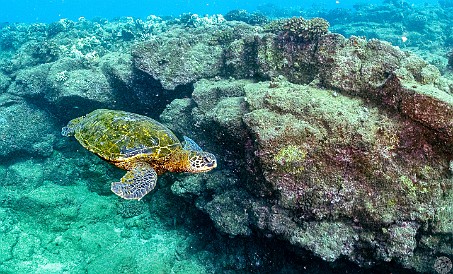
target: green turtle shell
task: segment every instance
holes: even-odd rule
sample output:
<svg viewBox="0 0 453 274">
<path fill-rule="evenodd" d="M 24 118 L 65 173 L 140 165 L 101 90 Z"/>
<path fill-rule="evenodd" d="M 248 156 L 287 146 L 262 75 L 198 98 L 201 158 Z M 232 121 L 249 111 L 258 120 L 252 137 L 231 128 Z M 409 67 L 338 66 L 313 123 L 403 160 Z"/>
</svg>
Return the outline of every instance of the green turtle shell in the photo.
<svg viewBox="0 0 453 274">
<path fill-rule="evenodd" d="M 170 130 L 160 123 L 148 117 L 123 111 L 99 109 L 90 113 L 83 117 L 77 118 L 70 122 L 75 138 L 87 149 L 108 161 L 117 162 L 126 161 L 138 155 L 144 155 L 148 158 L 157 160 L 164 158 L 177 149 L 182 149 L 181 143 L 177 138 Z"/>
</svg>

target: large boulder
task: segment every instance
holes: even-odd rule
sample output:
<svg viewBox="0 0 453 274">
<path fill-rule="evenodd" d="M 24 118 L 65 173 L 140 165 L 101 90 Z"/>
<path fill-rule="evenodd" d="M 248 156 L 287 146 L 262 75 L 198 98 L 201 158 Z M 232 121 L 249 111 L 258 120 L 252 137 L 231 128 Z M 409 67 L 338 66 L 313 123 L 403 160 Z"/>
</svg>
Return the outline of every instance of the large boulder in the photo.
<svg viewBox="0 0 453 274">
<path fill-rule="evenodd" d="M 45 111 L 38 109 L 34 106 L 26 102 L 22 98 L 6 94 L 0 94 L 0 157 L 5 157 L 25 153 L 33 156 L 46 157 L 52 153 L 55 139 L 54 122 L 52 117 Z"/>
<path fill-rule="evenodd" d="M 220 20 L 213 23 L 205 23 L 203 27 L 199 28 L 175 26 L 168 32 L 138 44 L 132 50 L 134 64 L 136 68 L 150 75 L 160 83 L 164 89 L 174 90 L 176 87 L 193 83 L 202 78 L 212 78 L 220 76 L 243 78 L 253 77 L 256 73 L 257 67 L 255 60 L 260 27 L 254 27 L 241 22 L 227 22 Z"/>
<path fill-rule="evenodd" d="M 88 67 L 80 60 L 68 58 L 64 58 L 52 63 L 48 63 L 18 71 L 15 81 L 9 86 L 8 93 L 20 96 L 24 98 L 36 100 L 37 103 L 44 103 L 52 109 L 56 109 L 61 116 L 72 117 L 84 114 L 96 108 L 114 106 L 116 102 L 116 95 L 115 90 L 111 87 L 107 78 L 99 68 L 95 67 Z"/>
<path fill-rule="evenodd" d="M 154 79 L 159 80 L 163 88 L 173 90 L 179 85 L 184 85 L 192 83 L 199 79 L 213 77 L 220 74 L 222 66 L 222 50 L 220 46 L 216 45 L 211 45 L 208 43 L 211 35 L 206 31 L 196 33 L 188 32 L 183 29 L 176 29 L 167 34 L 137 45 L 133 50 L 134 64 L 137 68 L 151 75 Z"/>
<path fill-rule="evenodd" d="M 441 241 L 449 241 L 444 235 L 452 233 L 450 224 L 453 218 L 447 206 L 452 182 L 450 167 L 453 156 L 449 148 L 452 144 L 439 133 L 437 128 L 423 126 L 419 120 L 397 110 L 380 108 L 374 103 L 312 86 L 292 84 L 281 77 L 271 82 L 254 83 L 249 81 L 201 81 L 195 84 L 193 117 L 197 117 L 199 131 L 207 130 L 212 133 L 207 137 L 209 141 L 218 143 L 221 163 L 228 167 L 222 184 L 216 174 L 188 179 L 176 183 L 171 189 L 178 195 L 196 198 L 196 205 L 210 216 L 219 230 L 231 235 L 247 235 L 257 229 L 268 235 L 278 236 L 297 246 L 310 250 L 325 260 L 332 261 L 344 256 L 361 264 L 395 260 L 407 267 L 426 269 L 427 265 L 416 261 L 431 261 L 436 258 L 422 251 L 427 248 L 434 254 L 445 252 L 443 248 L 421 241 L 417 235 L 425 235 Z M 448 115 L 448 101 L 441 101 L 444 105 L 444 115 Z"/>
<path fill-rule="evenodd" d="M 244 120 L 255 138 L 261 167 L 265 178 L 279 193 L 279 205 L 298 211 L 302 219 L 308 218 L 323 219 L 327 217 L 341 218 L 344 214 L 356 222 L 380 224 L 385 225 L 403 220 L 416 220 L 424 224 L 434 218 L 435 208 L 439 201 L 439 194 L 443 192 L 442 186 L 450 181 L 443 176 L 448 170 L 451 153 L 443 144 L 435 131 L 425 128 L 416 121 L 406 118 L 391 111 L 387 113 L 360 100 L 336 94 L 331 91 L 282 83 L 281 87 L 269 88 L 267 83 L 246 86 L 246 94 L 251 112 L 244 115 Z"/>
<path fill-rule="evenodd" d="M 372 98 L 377 103 L 394 108 L 438 132 L 445 139 L 452 140 L 452 104 L 451 98 L 452 90 L 452 81 L 441 77 L 439 70 L 413 54 L 404 52 L 388 43 L 374 39 L 368 40 L 354 36 L 347 39 L 338 34 L 325 34 L 314 40 L 299 44 L 295 41 L 284 40 L 280 35 L 270 34 L 262 38 L 258 50 L 257 61 L 260 68 L 260 73 L 267 77 L 285 76 L 293 83 L 307 84 L 313 81 L 324 87 L 359 96 L 363 98 Z"/>
<path fill-rule="evenodd" d="M 15 81 L 11 83 L 7 91 L 8 93 L 20 96 L 27 98 L 31 98 L 35 99 L 44 97 L 47 91 L 47 86 L 46 79 L 48 75 L 51 64 L 43 64 L 35 67 L 31 67 L 27 69 L 20 70 L 15 73 Z"/>
</svg>

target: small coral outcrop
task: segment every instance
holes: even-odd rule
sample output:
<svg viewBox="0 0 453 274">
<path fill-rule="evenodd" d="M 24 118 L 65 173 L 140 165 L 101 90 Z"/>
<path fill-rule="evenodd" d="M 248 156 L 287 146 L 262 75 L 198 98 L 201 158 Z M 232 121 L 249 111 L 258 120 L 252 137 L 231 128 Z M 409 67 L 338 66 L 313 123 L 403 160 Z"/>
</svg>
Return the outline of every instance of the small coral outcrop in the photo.
<svg viewBox="0 0 453 274">
<path fill-rule="evenodd" d="M 281 20 L 280 25 L 281 23 L 280 29 L 284 38 L 287 39 L 294 39 L 300 41 L 310 41 L 316 39 L 320 37 L 328 32 L 329 24 L 325 19 L 321 18 L 315 18 L 307 20 L 301 17 L 294 17 L 290 19 Z"/>
<path fill-rule="evenodd" d="M 225 19 L 231 21 L 241 21 L 251 25 L 262 25 L 268 22 L 269 20 L 266 16 L 260 13 L 254 12 L 256 13 L 251 13 L 244 10 L 238 9 L 240 10 L 233 10 L 229 12 L 225 15 Z"/>
</svg>

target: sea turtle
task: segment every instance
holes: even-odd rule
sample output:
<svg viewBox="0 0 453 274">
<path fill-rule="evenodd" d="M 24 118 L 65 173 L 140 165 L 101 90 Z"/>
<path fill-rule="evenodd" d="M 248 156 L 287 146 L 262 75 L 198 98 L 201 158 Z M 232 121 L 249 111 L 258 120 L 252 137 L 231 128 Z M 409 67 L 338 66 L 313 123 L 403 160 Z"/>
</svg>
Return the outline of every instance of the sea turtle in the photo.
<svg viewBox="0 0 453 274">
<path fill-rule="evenodd" d="M 192 173 L 205 172 L 211 170 L 217 166 L 216 158 L 213 154 L 202 151 L 200 147 L 188 137 L 184 136 L 184 142 L 180 142 L 176 136 L 166 127 L 160 123 L 148 117 L 123 111 L 103 109 L 98 109 L 86 115 L 73 119 L 62 130 L 62 136 L 75 136 L 81 145 L 101 158 L 128 172 L 122 177 L 120 182 L 113 182 L 110 189 L 117 195 L 125 199 L 131 199 L 140 200 L 155 187 L 158 175 L 167 171 L 174 172 L 188 172 Z"/>
</svg>

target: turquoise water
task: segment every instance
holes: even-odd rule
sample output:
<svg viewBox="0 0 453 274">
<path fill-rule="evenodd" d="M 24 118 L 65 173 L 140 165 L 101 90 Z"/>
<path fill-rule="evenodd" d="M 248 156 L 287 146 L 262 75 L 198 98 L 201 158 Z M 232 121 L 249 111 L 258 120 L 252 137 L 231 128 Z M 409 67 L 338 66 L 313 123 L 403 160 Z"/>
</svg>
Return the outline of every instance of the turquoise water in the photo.
<svg viewBox="0 0 453 274">
<path fill-rule="evenodd" d="M 95 17 L 101 17 L 109 19 L 122 16 L 130 16 L 144 18 L 150 14 L 159 15 L 170 15 L 177 16 L 183 13 L 211 14 L 220 13 L 225 13 L 234 9 L 244 9 L 252 11 L 263 5 L 271 4 L 283 8 L 292 8 L 318 9 L 351 8 L 355 3 L 376 4 L 382 3 L 377 0 L 356 1 L 352 0 L 342 0 L 337 2 L 333 0 L 313 1 L 264 1 L 195 1 L 191 0 L 175 1 L 138 0 L 132 1 L 119 1 L 121 0 L 107 1 L 69 0 L 41 1 L 30 1 L 14 0 L 12 1 L 1 1 L 0 5 L 9 7 L 0 11 L 0 21 L 5 22 L 50 22 L 55 21 L 61 18 L 67 18 L 74 20 L 82 16 L 91 19 Z M 411 4 L 417 4 L 430 3 L 430 1 L 416 0 L 403 2 Z"/>
<path fill-rule="evenodd" d="M 453 256 L 453 29 L 453 1 L 288 1 L 284 2 L 238 1 L 87 1 L 83 0 L 37 1 L 0 1 L 0 35 L 0 273 L 450 273 Z M 132 115 L 124 117 L 96 117 L 90 122 L 67 122 L 101 108 L 140 114 L 163 123 Z M 110 185 L 123 179 L 150 192 L 137 200 L 129 200 Z M 208 160 L 200 150 L 216 156 L 216 168 L 201 171 L 200 167 Z M 184 157 L 198 154 L 198 170 Z M 136 163 L 150 162 L 135 171 Z"/>
</svg>

